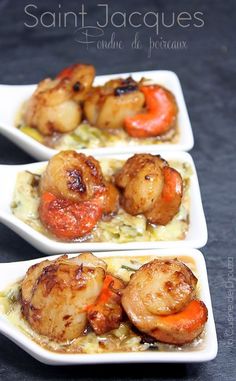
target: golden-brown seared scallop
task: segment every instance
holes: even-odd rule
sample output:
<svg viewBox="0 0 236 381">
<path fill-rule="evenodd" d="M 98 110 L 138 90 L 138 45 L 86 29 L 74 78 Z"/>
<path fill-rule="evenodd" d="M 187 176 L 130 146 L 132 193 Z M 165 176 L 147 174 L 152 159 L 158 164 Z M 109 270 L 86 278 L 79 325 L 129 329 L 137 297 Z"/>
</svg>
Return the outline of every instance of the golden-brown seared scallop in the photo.
<svg viewBox="0 0 236 381">
<path fill-rule="evenodd" d="M 177 213 L 181 203 L 183 188 L 181 175 L 175 170 L 169 167 L 167 162 L 160 157 L 149 154 L 136 154 L 128 160 L 120 171 L 115 175 L 115 183 L 122 191 L 121 203 L 124 209 L 131 215 L 144 214 L 149 222 L 156 224 L 166 225 Z"/>
<path fill-rule="evenodd" d="M 78 264 L 76 258 L 68 260 L 67 256 L 63 256 L 54 261 L 45 261 L 36 265 L 29 269 L 22 283 L 22 310 L 23 314 L 32 328 L 37 332 L 59 342 L 62 342 L 76 338 L 83 334 L 87 324 L 86 307 L 95 302 L 102 289 L 105 273 L 106 265 L 100 266 L 101 260 L 97 261 L 93 262 L 90 255 L 89 262 L 89 266 L 86 265 L 87 258 L 84 265 L 78 257 Z"/>
<path fill-rule="evenodd" d="M 82 111 L 80 105 L 72 99 L 71 92 L 66 81 L 57 79 L 56 80 L 46 79 L 39 83 L 36 90 L 27 103 L 24 115 L 24 119 L 25 123 L 32 127 L 37 129 L 44 135 L 51 135 L 55 132 L 66 133 L 64 132 L 69 132 L 76 128 L 81 121 L 82 115 Z"/>
<path fill-rule="evenodd" d="M 83 154 L 72 151 L 62 151 L 53 157 L 49 162 L 47 167 L 40 180 L 40 199 L 39 214 L 40 220 L 46 229 L 58 238 L 65 240 L 74 240 L 83 237 L 91 232 L 103 215 L 114 213 L 118 210 L 119 202 L 119 195 L 118 191 L 114 185 L 104 179 L 99 162 L 91 156 L 88 157 Z"/>
<path fill-rule="evenodd" d="M 158 340 L 175 344 L 181 344 L 191 341 L 200 334 L 207 319 L 207 310 L 203 303 L 198 301 L 194 301 L 197 279 L 188 267 L 178 260 L 162 259 L 156 259 L 142 266 L 131 278 L 122 295 L 122 304 L 130 320 L 139 330 L 157 338 Z M 193 315 L 196 311 L 196 316 Z"/>
<path fill-rule="evenodd" d="M 70 88 L 72 93 L 72 96 L 75 101 L 80 102 L 85 100 L 86 96 L 92 85 L 95 75 L 95 69 L 93 65 L 83 64 L 75 64 L 71 66 L 66 68 L 60 72 L 57 76 L 57 78 L 61 79 L 66 79 L 69 83 Z"/>
<path fill-rule="evenodd" d="M 86 118 L 91 125 L 104 129 L 115 129 L 123 128 L 125 118 L 133 116 L 142 111 L 145 100 L 144 94 L 138 89 L 138 84 L 130 78 L 125 79 L 127 80 L 121 79 L 111 80 L 103 86 L 95 87 L 88 96 L 84 104 L 84 113 Z"/>
<path fill-rule="evenodd" d="M 48 78 L 42 81 L 38 84 L 37 88 L 27 103 L 24 114 L 24 121 L 30 126 L 39 130 L 44 135 L 51 135 L 55 132 L 64 133 L 74 130 L 79 124 L 82 118 L 82 110 L 80 105 L 78 102 L 84 99 L 93 82 L 95 72 L 93 67 L 90 65 L 74 65 L 73 68 L 67 69 L 63 72 L 55 79 Z"/>
<path fill-rule="evenodd" d="M 159 157 L 148 154 L 137 154 L 127 160 L 121 171 L 116 174 L 115 179 L 116 185 L 122 189 L 123 189 L 122 205 L 127 212 L 133 215 L 141 213 L 144 213 L 152 208 L 156 200 L 160 195 L 162 191 L 164 183 L 164 177 L 162 173 L 162 168 L 167 163 Z"/>
<path fill-rule="evenodd" d="M 74 202 L 78 202 L 92 200 L 96 195 L 101 197 L 102 208 L 104 213 L 110 213 L 116 211 L 118 204 L 119 195 L 117 189 L 111 184 L 104 179 L 99 162 L 95 158 L 73 151 L 63 151 L 53 157 L 49 162 L 45 172 L 42 176 L 40 184 L 40 193 L 50 192 L 59 198 L 70 200 Z"/>
<path fill-rule="evenodd" d="M 164 167 L 162 172 L 164 177 L 164 184 L 162 192 L 160 198 L 155 201 L 153 208 L 148 211 L 145 215 L 149 222 L 154 224 L 165 225 L 173 218 L 178 211 L 181 204 L 182 197 L 183 193 L 183 184 L 181 176 L 178 171 L 168 166 Z"/>
<path fill-rule="evenodd" d="M 91 156 L 88 157 L 75 151 L 62 151 L 51 158 L 43 175 L 40 184 L 40 189 L 41 193 L 50 192 L 56 196 L 78 202 L 91 199 L 97 193 L 103 191 L 104 187 L 105 187 L 102 172 L 98 161 Z"/>
<path fill-rule="evenodd" d="M 136 295 L 135 300 L 138 298 L 140 304 L 134 303 L 129 303 L 128 309 L 135 310 L 141 325 L 146 324 L 147 316 L 148 314 L 161 315 L 167 315 L 178 311 L 184 308 L 195 295 L 195 288 L 197 283 L 197 279 L 188 267 L 178 260 L 166 260 L 156 259 L 142 266 L 132 277 L 123 295 L 122 304 L 127 303 L 126 301 L 130 301 L 130 297 Z M 145 316 L 143 324 L 141 315 Z"/>
</svg>

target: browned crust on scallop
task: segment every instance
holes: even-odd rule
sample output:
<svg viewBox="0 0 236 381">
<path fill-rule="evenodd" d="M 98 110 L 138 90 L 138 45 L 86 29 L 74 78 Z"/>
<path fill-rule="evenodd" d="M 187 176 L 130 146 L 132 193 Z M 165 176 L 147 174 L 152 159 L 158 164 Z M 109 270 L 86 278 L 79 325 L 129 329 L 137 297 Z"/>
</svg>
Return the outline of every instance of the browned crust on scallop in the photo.
<svg viewBox="0 0 236 381">
<path fill-rule="evenodd" d="M 54 261 L 48 261 L 45 267 L 40 263 L 31 268 L 26 275 L 22 283 L 21 300 L 22 298 L 22 312 L 32 329 L 38 333 L 47 336 L 51 339 L 60 342 L 73 339 L 81 335 L 85 329 L 87 320 L 84 308 L 90 303 L 95 301 L 101 290 L 105 274 L 104 268 L 98 267 L 87 267 L 82 264 L 76 264 L 75 260 L 69 260 L 65 255 Z M 31 281 L 29 284 L 29 276 L 31 276 Z"/>
<path fill-rule="evenodd" d="M 183 183 L 182 178 L 178 171 L 173 168 L 169 167 L 164 167 L 163 172 L 167 171 L 175 175 L 180 186 L 176 187 L 177 189 L 174 190 L 172 198 L 166 201 L 162 193 L 159 198 L 157 198 L 154 204 L 152 209 L 146 212 L 145 215 L 149 222 L 154 224 L 161 225 L 167 225 L 173 218 L 178 212 L 180 207 L 183 195 Z"/>
<path fill-rule="evenodd" d="M 132 277 L 123 294 L 122 300 L 126 299 L 127 294 L 126 307 L 134 294 L 140 301 L 140 307 L 144 311 L 145 309 L 148 315 L 167 315 L 177 312 L 185 307 L 195 295 L 195 290 L 197 282 L 197 279 L 189 268 L 183 263 L 175 259 L 174 260 L 170 259 L 166 260 L 156 259 L 142 266 Z"/>
<path fill-rule="evenodd" d="M 109 81 L 102 86 L 95 87 L 91 89 L 84 103 L 84 113 L 86 118 L 89 122 L 92 125 L 102 129 L 121 129 L 124 125 L 124 121 L 126 117 L 133 116 L 142 111 L 145 101 L 144 94 L 140 91 L 136 82 L 130 78 L 125 79 L 117 78 L 117 79 Z M 120 88 L 121 92 L 117 92 Z"/>
<path fill-rule="evenodd" d="M 181 175 L 174 169 L 170 167 L 167 162 L 158 155 L 144 154 L 136 154 L 127 160 L 122 168 L 115 176 L 115 182 L 121 191 L 121 204 L 125 211 L 132 215 L 144 214 L 148 221 L 153 224 L 166 225 L 178 213 L 181 203 L 183 192 L 183 184 Z"/>
<path fill-rule="evenodd" d="M 114 185 L 107 181 L 104 178 L 100 164 L 94 157 L 85 155 L 71 150 L 63 151 L 53 157 L 49 162 L 46 169 L 41 178 L 40 185 L 40 193 L 50 192 L 59 198 L 66 199 L 76 202 L 87 201 L 94 199 L 94 197 L 101 197 L 101 206 L 105 214 L 117 212 L 119 202 L 119 195 L 118 191 Z"/>
</svg>

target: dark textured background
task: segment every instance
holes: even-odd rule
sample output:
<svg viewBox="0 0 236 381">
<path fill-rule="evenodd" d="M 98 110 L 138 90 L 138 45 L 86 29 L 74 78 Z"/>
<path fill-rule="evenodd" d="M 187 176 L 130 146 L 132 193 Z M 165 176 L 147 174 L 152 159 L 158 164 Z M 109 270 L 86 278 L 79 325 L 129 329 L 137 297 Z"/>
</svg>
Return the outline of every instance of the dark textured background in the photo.
<svg viewBox="0 0 236 381">
<path fill-rule="evenodd" d="M 166 1 L 152 0 L 108 1 L 111 11 L 164 11 L 166 15 L 173 11 L 204 12 L 205 24 L 203 28 L 171 28 L 160 31 L 159 38 L 175 40 L 186 40 L 188 45 L 187 50 L 172 50 L 158 49 L 149 59 L 145 50 L 136 51 L 128 49 L 102 51 L 90 46 L 89 50 L 74 41 L 74 27 L 62 28 L 40 28 L 26 29 L 23 22 L 30 21 L 24 13 L 24 6 L 29 3 L 38 4 L 39 13 L 50 9 L 54 11 L 58 9 L 58 3 L 62 3 L 62 9 L 69 11 L 80 9 L 81 1 L 24 1 L 0 0 L 0 83 L 13 84 L 25 84 L 37 82 L 45 76 L 52 75 L 65 66 L 77 61 L 91 62 L 96 66 L 98 74 L 154 69 L 170 69 L 177 73 L 181 80 L 191 120 L 195 138 L 195 145 L 192 153 L 197 167 L 209 232 L 209 241 L 203 252 L 206 259 L 219 343 L 218 357 L 212 362 L 201 364 L 161 365 L 163 364 L 91 366 L 56 368 L 40 364 L 4 337 L 0 335 L 0 380 L 62 380 L 66 379 L 99 380 L 212 380 L 216 381 L 225 379 L 231 381 L 236 380 L 235 363 L 235 336 L 230 337 L 234 342 L 233 346 L 228 342 L 227 331 L 230 327 L 228 310 L 232 302 L 227 297 L 228 288 L 231 284 L 227 283 L 229 273 L 228 262 L 235 254 L 235 222 L 234 218 L 236 198 L 235 139 L 235 118 L 236 100 L 235 96 L 236 74 L 235 32 L 236 16 L 236 2 L 219 0 L 211 1 Z M 0 226 L 0 249 L 1 261 L 15 261 L 39 257 L 40 253 L 31 247 L 4 226 Z M 29 163 L 32 159 L 0 135 L 0 162 L 9 164 Z M 99 1 L 84 1 L 88 14 L 88 24 L 93 25 L 101 14 L 95 6 Z M 117 38 L 126 41 L 127 47 L 134 35 L 134 28 L 116 29 Z M 143 40 L 156 34 L 143 28 L 138 32 Z M 109 26 L 104 34 L 107 39 L 113 31 Z M 4 184 L 4 179 L 0 179 L 1 188 Z"/>
</svg>

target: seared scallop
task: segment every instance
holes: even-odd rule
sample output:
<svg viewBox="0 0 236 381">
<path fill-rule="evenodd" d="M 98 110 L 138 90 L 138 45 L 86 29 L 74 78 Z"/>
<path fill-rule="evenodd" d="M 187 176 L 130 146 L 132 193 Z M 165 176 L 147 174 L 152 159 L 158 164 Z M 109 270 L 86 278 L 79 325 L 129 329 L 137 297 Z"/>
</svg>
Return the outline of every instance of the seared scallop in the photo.
<svg viewBox="0 0 236 381">
<path fill-rule="evenodd" d="M 165 259 L 156 259 L 142 266 L 131 278 L 122 295 L 122 304 L 124 309 L 132 323 L 141 331 L 146 333 L 158 339 L 158 340 L 172 344 L 183 344 L 191 341 L 201 333 L 207 318 L 207 310 L 203 302 L 196 301 L 196 291 L 197 279 L 189 268 L 184 264 L 177 260 Z"/>
<path fill-rule="evenodd" d="M 74 339 L 82 335 L 87 325 L 86 308 L 90 304 L 94 303 L 101 291 L 105 275 L 105 270 L 106 266 L 101 260 L 93 261 L 91 257 L 84 258 L 85 262 L 79 258 L 68 259 L 68 256 L 62 256 L 53 261 L 44 261 L 36 265 L 29 269 L 22 283 L 22 311 L 24 316 L 33 330 L 42 335 L 44 335 L 55 341 L 62 342 Z"/>
<path fill-rule="evenodd" d="M 95 68 L 93 65 L 85 64 L 75 64 L 68 67 L 61 71 L 57 76 L 60 80 L 66 80 L 69 86 L 70 91 L 72 95 L 73 100 L 77 102 L 83 102 L 86 98 L 88 92 L 91 88 L 95 75 Z"/>
<path fill-rule="evenodd" d="M 93 88 L 86 100 L 84 104 L 84 113 L 87 120 L 92 125 L 102 129 L 115 129 L 123 128 L 125 118 L 133 116 L 142 111 L 145 100 L 144 94 L 138 89 L 138 84 L 131 78 L 119 79 L 109 81 L 102 86 Z"/>
<path fill-rule="evenodd" d="M 51 135 L 56 132 L 61 133 L 65 133 L 73 131 L 80 123 L 82 119 L 82 112 L 81 103 L 85 98 L 92 84 L 95 73 L 94 67 L 91 65 L 83 65 L 77 64 L 62 71 L 55 79 L 47 78 L 41 81 L 38 85 L 34 93 L 26 104 L 24 112 L 24 119 L 25 123 L 32 127 L 37 129 L 44 135 Z"/>
<path fill-rule="evenodd" d="M 110 213 L 116 211 L 118 207 L 119 194 L 115 186 L 105 180 L 99 163 L 96 159 L 91 156 L 85 156 L 84 154 L 73 151 L 63 151 L 52 157 L 50 160 L 45 171 L 42 176 L 40 184 L 40 190 L 41 194 L 49 192 L 59 198 L 65 199 L 76 202 L 87 201 L 92 200 L 95 196 L 100 197 L 103 211 L 105 213 Z"/>
<path fill-rule="evenodd" d="M 162 191 L 164 183 L 164 178 L 162 173 L 162 169 L 165 163 L 161 158 L 150 154 L 137 154 L 127 160 L 121 171 L 117 173 L 115 179 L 116 185 L 123 190 L 121 202 L 125 210 L 130 214 L 134 215 L 146 212 L 152 208 L 156 200 L 160 195 Z"/>
<path fill-rule="evenodd" d="M 182 198 L 183 190 L 183 185 L 181 175 L 174 169 L 170 167 L 167 162 L 158 155 L 144 154 L 137 154 L 127 160 L 123 167 L 115 176 L 115 182 L 121 191 L 121 205 L 130 215 L 144 214 L 148 221 L 154 224 L 166 225 L 178 213 Z"/>
<path fill-rule="evenodd" d="M 37 89 L 27 103 L 25 108 L 24 119 L 25 123 L 32 127 L 37 129 L 44 135 L 51 135 L 55 132 L 64 133 L 69 132 L 75 129 L 81 121 L 82 115 L 82 110 L 80 105 L 72 99 L 71 93 L 65 80 L 62 81 L 58 79 L 53 80 L 51 79 L 45 79 L 39 83 Z"/>
<path fill-rule="evenodd" d="M 142 310 L 146 317 L 146 313 L 157 315 L 167 315 L 178 311 L 184 308 L 195 295 L 195 290 L 197 279 L 188 267 L 178 260 L 166 260 L 154 260 L 142 266 L 132 277 L 123 295 L 122 301 L 123 305 L 128 299 L 130 308 L 133 308 L 133 303 L 130 303 L 130 296 L 138 295 L 139 305 L 135 304 L 135 309 L 140 310 L 137 316 L 141 316 Z"/>
</svg>

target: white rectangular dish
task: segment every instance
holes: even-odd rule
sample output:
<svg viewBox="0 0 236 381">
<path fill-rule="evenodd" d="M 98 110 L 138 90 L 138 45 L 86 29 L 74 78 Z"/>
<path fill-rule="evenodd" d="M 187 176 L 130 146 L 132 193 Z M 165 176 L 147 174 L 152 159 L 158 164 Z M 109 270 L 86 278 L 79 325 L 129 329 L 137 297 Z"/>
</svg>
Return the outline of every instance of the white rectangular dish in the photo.
<svg viewBox="0 0 236 381">
<path fill-rule="evenodd" d="M 0 311 L 0 331 L 3 334 L 36 359 L 44 363 L 52 365 L 92 364 L 111 363 L 154 363 L 203 362 L 211 360 L 215 358 L 217 354 L 217 339 L 209 289 L 206 267 L 204 258 L 200 251 L 193 249 L 169 249 L 167 250 L 154 250 L 116 252 L 96 253 L 98 257 L 135 256 L 146 255 L 144 256 L 154 255 L 160 257 L 165 257 L 169 256 L 177 258 L 181 256 L 185 256 L 189 257 L 194 261 L 196 268 L 196 275 L 200 284 L 199 293 L 199 298 L 204 302 L 208 309 L 208 320 L 206 324 L 204 335 L 200 346 L 189 348 L 172 350 L 163 351 L 123 352 L 94 354 L 65 354 L 52 352 L 43 348 L 9 321 L 4 313 Z M 46 258 L 41 258 L 34 260 L 10 263 L 0 263 L 0 290 L 4 290 L 8 286 L 23 277 L 30 266 Z M 49 260 L 55 257 L 48 257 Z"/>
<path fill-rule="evenodd" d="M 2 190 L 0 201 L 0 221 L 14 231 L 24 239 L 39 250 L 45 253 L 52 254 L 57 254 L 62 252 L 71 253 L 85 251 L 127 250 L 134 249 L 174 248 L 183 248 L 187 247 L 199 248 L 204 246 L 207 241 L 207 228 L 201 198 L 199 185 L 196 171 L 194 163 L 190 155 L 184 152 L 166 152 L 161 155 L 165 160 L 175 160 L 189 164 L 192 168 L 192 172 L 190 184 L 190 196 L 189 227 L 185 240 L 171 241 L 153 241 L 120 243 L 104 242 L 73 242 L 69 243 L 61 242 L 52 239 L 35 230 L 12 214 L 11 206 L 16 179 L 18 173 L 27 170 L 33 172 L 46 163 L 35 163 L 31 164 L 10 166 L 6 165 L 0 165 L 0 175 L 4 182 L 4 187 Z M 109 158 L 126 159 L 133 155 L 127 155 L 117 155 L 109 156 Z"/>
<path fill-rule="evenodd" d="M 127 73 L 107 75 L 97 76 L 94 83 L 96 85 L 100 85 L 111 79 L 119 77 L 126 77 L 130 75 L 136 80 L 140 80 L 143 77 L 148 78 L 154 83 L 160 84 L 165 87 L 173 93 L 176 99 L 179 110 L 177 120 L 177 124 L 179 131 L 179 140 L 176 144 L 166 142 L 156 145 L 142 145 L 138 146 L 140 152 L 144 152 L 148 150 L 153 152 L 157 151 L 171 151 L 178 150 L 189 151 L 193 146 L 193 135 L 189 118 L 180 82 L 177 76 L 174 72 L 170 71 L 155 70 L 151 71 Z M 56 150 L 48 147 L 35 140 L 22 132 L 14 126 L 16 114 L 19 110 L 22 103 L 30 97 L 35 89 L 37 85 L 26 85 L 18 86 L 0 85 L 0 96 L 1 100 L 0 115 L 0 133 L 5 136 L 37 160 L 47 160 L 57 152 Z M 138 149 L 136 145 L 118 146 L 96 148 L 96 155 L 105 155 L 109 154 L 134 152 Z M 94 154 L 94 149 L 81 149 L 86 154 Z"/>
</svg>

